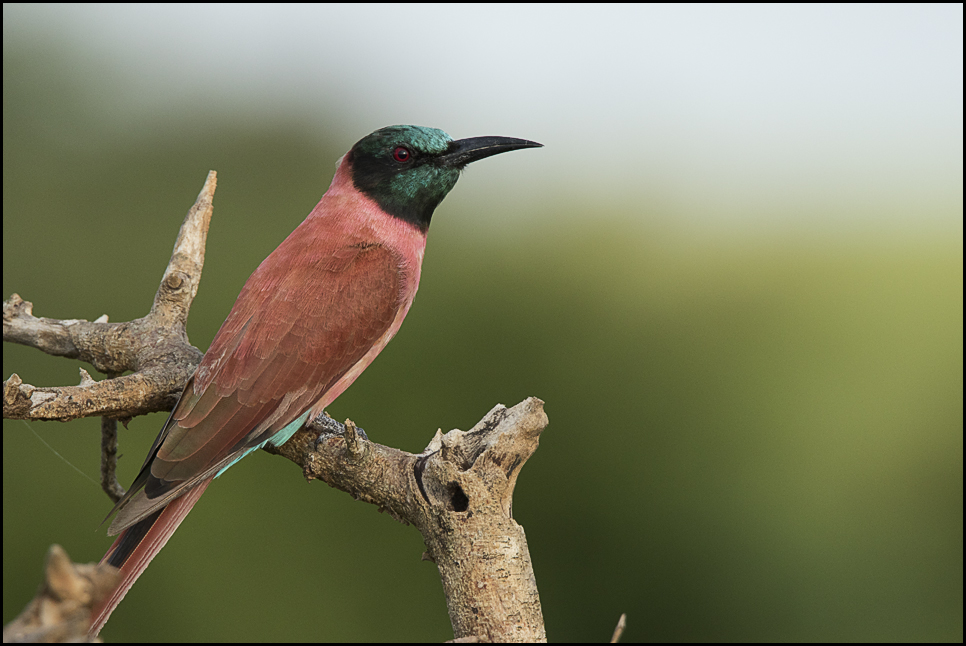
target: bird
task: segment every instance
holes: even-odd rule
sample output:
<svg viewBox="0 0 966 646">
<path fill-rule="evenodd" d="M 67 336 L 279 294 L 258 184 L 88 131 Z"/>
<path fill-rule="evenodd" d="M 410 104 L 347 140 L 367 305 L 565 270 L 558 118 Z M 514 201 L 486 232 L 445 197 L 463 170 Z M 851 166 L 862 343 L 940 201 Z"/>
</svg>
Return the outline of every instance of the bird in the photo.
<svg viewBox="0 0 966 646">
<path fill-rule="evenodd" d="M 331 185 L 308 216 L 252 273 L 196 370 L 189 379 L 132 484 L 110 513 L 117 513 L 107 532 L 118 537 L 100 562 L 120 568 L 120 582 L 92 609 L 90 635 L 96 636 L 130 588 L 169 539 L 215 478 L 248 454 L 266 445 L 282 446 L 308 420 L 318 415 L 352 384 L 399 330 L 416 296 L 430 222 L 436 207 L 454 187 L 467 164 L 501 153 L 543 145 L 529 140 L 492 135 L 455 140 L 440 129 L 410 125 L 384 126 L 359 140 L 337 163 Z"/>
</svg>

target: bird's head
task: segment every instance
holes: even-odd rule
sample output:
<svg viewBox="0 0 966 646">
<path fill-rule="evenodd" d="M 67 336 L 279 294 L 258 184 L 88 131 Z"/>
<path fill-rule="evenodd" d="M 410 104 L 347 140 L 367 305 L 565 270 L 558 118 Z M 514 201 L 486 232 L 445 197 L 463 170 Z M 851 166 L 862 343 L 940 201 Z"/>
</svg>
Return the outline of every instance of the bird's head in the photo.
<svg viewBox="0 0 966 646">
<path fill-rule="evenodd" d="M 454 140 L 442 130 L 412 125 L 383 127 L 358 141 L 343 159 L 351 164 L 352 181 L 356 189 L 376 201 L 385 212 L 415 225 L 423 231 L 427 230 L 434 210 L 457 182 L 460 172 L 467 164 L 499 153 L 542 145 L 532 141 L 505 137 L 482 137 Z"/>
</svg>

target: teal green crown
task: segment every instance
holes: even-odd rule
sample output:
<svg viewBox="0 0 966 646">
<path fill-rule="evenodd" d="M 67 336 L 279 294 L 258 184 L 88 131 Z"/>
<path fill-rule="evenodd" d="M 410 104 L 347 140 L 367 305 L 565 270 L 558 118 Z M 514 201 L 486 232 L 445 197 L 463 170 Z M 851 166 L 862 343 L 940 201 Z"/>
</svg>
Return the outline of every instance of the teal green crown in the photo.
<svg viewBox="0 0 966 646">
<path fill-rule="evenodd" d="M 440 162 L 453 139 L 442 130 L 425 127 L 401 125 L 382 128 L 363 138 L 353 146 L 347 157 L 352 166 L 352 177 L 356 188 L 373 199 L 389 214 L 412 223 L 424 230 L 428 228 L 434 210 L 455 185 L 459 177 L 460 169 Z M 394 155 L 399 147 L 408 150 L 410 159 L 401 163 Z"/>
</svg>

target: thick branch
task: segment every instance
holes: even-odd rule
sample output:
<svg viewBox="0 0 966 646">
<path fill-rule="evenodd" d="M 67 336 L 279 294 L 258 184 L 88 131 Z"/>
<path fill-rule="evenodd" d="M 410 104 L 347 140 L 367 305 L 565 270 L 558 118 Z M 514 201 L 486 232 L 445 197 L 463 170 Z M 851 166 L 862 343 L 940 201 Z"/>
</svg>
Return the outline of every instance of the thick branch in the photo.
<svg viewBox="0 0 966 646">
<path fill-rule="evenodd" d="M 438 432 L 424 452 L 418 455 L 373 443 L 358 435 L 349 420 L 343 436 L 331 434 L 331 420 L 316 419 L 279 449 L 269 449 L 299 464 L 308 479 L 318 479 L 389 512 L 396 519 L 419 528 L 427 548 L 427 555 L 439 568 L 456 639 L 474 637 L 486 641 L 546 641 L 539 597 L 524 531 L 512 518 L 512 495 L 520 469 L 536 449 L 547 420 L 541 399 L 531 398 L 510 409 L 498 405 L 469 432 L 454 430 L 444 435 Z"/>
</svg>

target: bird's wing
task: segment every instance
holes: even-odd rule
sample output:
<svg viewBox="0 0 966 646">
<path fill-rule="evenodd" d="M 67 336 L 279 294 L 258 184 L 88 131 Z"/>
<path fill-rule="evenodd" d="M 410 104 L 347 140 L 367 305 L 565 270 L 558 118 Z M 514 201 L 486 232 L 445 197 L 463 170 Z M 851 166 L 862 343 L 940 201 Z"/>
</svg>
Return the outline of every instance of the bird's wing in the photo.
<svg viewBox="0 0 966 646">
<path fill-rule="evenodd" d="M 294 234 L 269 256 L 249 279 L 165 425 L 130 491 L 118 504 L 119 513 L 109 529 L 113 535 L 158 510 L 196 484 L 209 479 L 302 415 L 373 347 L 391 327 L 401 300 L 400 258 L 388 248 L 363 240 L 343 239 L 336 243 Z"/>
</svg>

